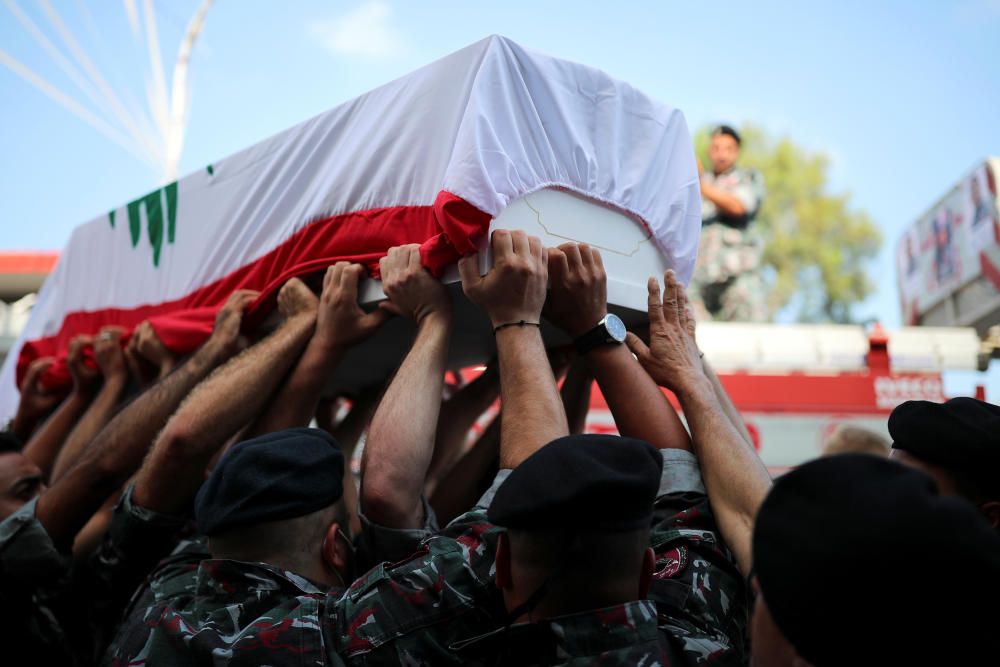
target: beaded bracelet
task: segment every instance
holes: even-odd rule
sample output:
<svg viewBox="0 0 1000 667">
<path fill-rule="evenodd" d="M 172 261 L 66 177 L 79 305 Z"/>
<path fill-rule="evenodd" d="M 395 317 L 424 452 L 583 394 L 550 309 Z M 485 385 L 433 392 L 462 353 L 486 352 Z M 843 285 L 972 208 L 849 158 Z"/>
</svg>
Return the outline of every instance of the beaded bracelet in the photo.
<svg viewBox="0 0 1000 667">
<path fill-rule="evenodd" d="M 505 323 L 497 326 L 493 328 L 494 336 L 499 331 L 505 328 L 517 326 L 518 327 L 531 326 L 540 327 L 540 323 L 536 322 L 529 322 L 525 320 L 519 320 L 521 321 Z"/>
</svg>

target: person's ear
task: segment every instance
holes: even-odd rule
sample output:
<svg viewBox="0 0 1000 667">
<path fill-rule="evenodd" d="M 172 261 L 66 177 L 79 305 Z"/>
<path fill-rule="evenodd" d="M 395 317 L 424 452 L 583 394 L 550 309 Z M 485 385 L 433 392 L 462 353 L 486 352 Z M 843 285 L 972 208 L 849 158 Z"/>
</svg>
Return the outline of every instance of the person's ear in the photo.
<svg viewBox="0 0 1000 667">
<path fill-rule="evenodd" d="M 654 550 L 651 547 L 646 549 L 643 556 L 643 560 L 640 572 L 639 589 L 639 599 L 647 599 L 655 568 L 656 558 Z"/>
<path fill-rule="evenodd" d="M 337 533 L 341 528 L 339 522 L 333 522 L 328 527 L 323 541 L 321 554 L 323 561 L 327 567 L 339 573 L 344 572 L 348 564 L 348 560 L 347 556 L 339 546 L 336 539 Z"/>
<path fill-rule="evenodd" d="M 1000 529 L 1000 502 L 996 501 L 989 501 L 979 505 L 980 512 L 984 514 L 995 530 Z"/>
<path fill-rule="evenodd" d="M 498 537 L 496 560 L 495 559 L 496 573 L 496 583 L 497 587 L 503 590 L 510 590 L 512 586 L 510 551 L 510 544 L 509 539 L 506 533 L 501 533 Z"/>
</svg>

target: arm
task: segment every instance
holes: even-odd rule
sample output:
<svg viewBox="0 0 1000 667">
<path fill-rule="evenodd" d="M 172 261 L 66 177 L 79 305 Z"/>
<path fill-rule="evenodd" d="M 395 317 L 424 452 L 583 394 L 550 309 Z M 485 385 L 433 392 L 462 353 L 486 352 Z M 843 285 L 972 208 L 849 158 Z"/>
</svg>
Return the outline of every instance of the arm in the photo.
<svg viewBox="0 0 1000 667">
<path fill-rule="evenodd" d="M 185 364 L 141 395 L 119 413 L 94 439 L 80 464 L 74 467 L 38 499 L 37 516 L 57 545 L 68 546 L 76 534 L 106 499 L 113 493 L 138 469 L 152 441 L 185 396 L 221 361 L 233 353 L 239 330 L 242 309 L 253 299 L 253 293 L 237 292 L 219 314 L 212 336 Z"/>
<path fill-rule="evenodd" d="M 288 380 L 246 437 L 307 425 L 314 416 L 325 385 L 349 348 L 373 334 L 390 315 L 384 308 L 366 315 L 357 302 L 358 284 L 364 272 L 362 265 L 339 262 L 327 269 L 317 315 L 316 330 Z"/>
<path fill-rule="evenodd" d="M 423 269 L 420 263 L 419 245 L 393 247 L 381 262 L 383 287 L 393 310 L 415 321 L 417 326 L 416 337 L 410 350 L 382 398 L 371 422 L 362 462 L 361 506 L 366 517 L 376 525 L 395 529 L 418 528 L 424 524 L 423 507 L 420 500 L 433 451 L 435 433 L 441 404 L 451 321 L 451 303 L 444 286 Z"/>
<path fill-rule="evenodd" d="M 653 277 L 649 281 L 650 344 L 648 348 L 636 335 L 630 333 L 626 342 L 655 381 L 674 391 L 680 401 L 691 428 L 693 446 L 700 465 L 711 506 L 716 515 L 720 532 L 732 550 L 743 575 L 750 573 L 752 565 L 751 547 L 753 519 L 771 483 L 766 469 L 751 447 L 743 438 L 727 416 L 701 366 L 698 349 L 689 333 L 684 288 L 677 282 L 671 270 L 664 276 L 665 294 L 661 302 L 659 285 Z"/>
<path fill-rule="evenodd" d="M 569 432 L 573 434 L 581 434 L 585 432 L 586 420 L 589 409 L 593 379 L 584 360 L 577 359 L 571 365 L 560 390 L 560 394 L 567 417 Z"/>
<path fill-rule="evenodd" d="M 73 389 L 51 416 L 32 436 L 23 449 L 24 455 L 38 465 L 46 479 L 51 479 L 53 467 L 60 450 L 74 427 L 87 409 L 94 397 L 94 389 L 75 381 Z M 82 355 L 82 340 L 78 338 L 71 341 L 69 357 L 72 361 Z M 71 368 L 75 367 L 71 361 Z"/>
<path fill-rule="evenodd" d="M 729 216 L 738 217 L 746 215 L 746 208 L 738 196 L 732 193 L 723 190 L 702 180 L 700 187 L 702 196 L 712 202 L 718 209 L 722 213 Z"/>
<path fill-rule="evenodd" d="M 309 341 L 315 325 L 317 299 L 299 279 L 291 279 L 282 289 L 278 297 L 279 309 L 286 318 L 282 326 L 269 336 L 226 363 L 195 388 L 167 423 L 137 475 L 133 498 L 137 505 L 162 514 L 179 514 L 188 507 L 202 482 L 207 464 L 227 440 L 259 413 Z"/>
<path fill-rule="evenodd" d="M 496 363 L 490 363 L 481 375 L 463 387 L 443 404 L 440 411 L 432 458 L 428 475 L 428 487 L 434 487 L 452 466 L 457 458 L 461 456 L 469 431 L 478 418 L 493 404 L 499 394 L 499 376 Z"/>
<path fill-rule="evenodd" d="M 49 414 L 52 409 L 59 405 L 62 397 L 58 394 L 47 391 L 41 383 L 41 377 L 54 361 L 53 357 L 45 357 L 34 360 L 29 366 L 19 390 L 21 396 L 15 416 L 10 423 L 10 431 L 23 442 L 27 442 L 34 432 L 39 421 Z"/>
<path fill-rule="evenodd" d="M 353 456 L 357 445 L 368 424 L 381 393 L 381 389 L 368 388 L 355 398 L 349 412 L 338 424 L 334 425 L 329 404 L 325 406 L 321 404 L 316 416 L 319 427 L 330 432 L 341 447 L 345 458 L 344 477 L 344 492 L 343 499 L 348 515 L 352 536 L 361 533 L 362 527 L 358 514 L 358 492 L 357 479 L 352 467 Z"/>
<path fill-rule="evenodd" d="M 103 382 L 96 396 L 63 445 L 56 458 L 52 470 L 51 480 L 55 482 L 62 478 L 70 468 L 78 463 L 85 448 L 113 416 L 128 381 L 128 373 L 121 347 L 120 339 L 122 332 L 121 327 L 103 327 L 94 341 L 94 352 Z"/>
<path fill-rule="evenodd" d="M 125 350 L 125 357 L 131 374 L 136 380 L 140 386 L 144 388 L 154 381 L 163 378 L 173 370 L 177 363 L 177 358 L 166 347 L 159 338 L 149 321 L 144 321 L 133 331 Z M 236 293 L 242 293 L 247 291 L 241 290 Z"/>
<path fill-rule="evenodd" d="M 597 382 L 622 435 L 643 440 L 659 448 L 691 449 L 690 438 L 674 409 L 653 380 L 644 370 L 624 345 L 610 344 L 591 350 L 585 357 L 589 368 Z M 547 316 L 575 339 L 590 330 L 607 314 L 606 275 L 599 252 L 584 244 L 569 243 L 549 251 L 552 292 Z"/>
<path fill-rule="evenodd" d="M 730 399 L 714 369 L 704 357 L 702 357 L 702 366 L 704 374 L 709 380 L 711 384 L 717 400 L 722 407 L 727 417 L 744 440 L 752 447 L 753 441 L 744 419 Z M 689 321 L 693 323 L 694 319 L 688 314 Z"/>
<path fill-rule="evenodd" d="M 501 422 L 501 468 L 513 468 L 548 442 L 568 434 L 567 420 L 549 365 L 539 326 L 506 326 L 495 333 L 501 384 L 502 417 Z M 492 240 L 494 265 L 485 276 L 479 276 L 477 255 L 467 256 L 459 262 L 464 294 L 489 315 L 493 327 L 521 321 L 539 323 L 545 297 L 548 274 L 546 254 L 538 238 L 528 236 L 522 231 L 495 230 Z"/>
<path fill-rule="evenodd" d="M 468 452 L 458 460 L 436 487 L 431 495 L 430 503 L 442 526 L 471 508 L 489 485 L 496 473 L 499 453 L 501 416 L 497 415 Z"/>
</svg>

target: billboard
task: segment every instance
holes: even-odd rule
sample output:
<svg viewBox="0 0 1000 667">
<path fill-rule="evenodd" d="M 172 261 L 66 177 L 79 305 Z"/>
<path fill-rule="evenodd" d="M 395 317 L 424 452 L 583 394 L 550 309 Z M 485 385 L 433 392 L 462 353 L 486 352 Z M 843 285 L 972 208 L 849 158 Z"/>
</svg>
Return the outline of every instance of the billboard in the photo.
<svg viewBox="0 0 1000 667">
<path fill-rule="evenodd" d="M 973 281 L 985 279 L 1000 292 L 1000 217 L 997 185 L 1000 174 L 1000 160 L 993 158 L 976 166 L 930 209 L 904 232 L 897 247 L 897 273 L 904 324 L 918 324 L 925 313 Z"/>
</svg>

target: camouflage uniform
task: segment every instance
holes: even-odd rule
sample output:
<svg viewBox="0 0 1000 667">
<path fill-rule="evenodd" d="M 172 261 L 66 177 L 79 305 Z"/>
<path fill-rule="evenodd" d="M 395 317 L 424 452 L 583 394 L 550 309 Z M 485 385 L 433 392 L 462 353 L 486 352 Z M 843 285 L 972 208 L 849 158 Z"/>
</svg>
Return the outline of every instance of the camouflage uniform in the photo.
<svg viewBox="0 0 1000 667">
<path fill-rule="evenodd" d="M 328 590 L 294 573 L 265 564 L 209 558 L 207 553 L 198 551 L 192 542 L 191 548 L 164 560 L 150 578 L 149 587 L 141 591 L 102 664 L 117 666 L 130 666 L 174 664 L 253 665 L 340 665 L 340 659 L 331 652 L 325 629 L 328 609 L 340 595 L 340 590 Z"/>
<path fill-rule="evenodd" d="M 183 539 L 169 556 L 160 563 L 129 602 L 124 621 L 101 664 L 129 666 L 189 663 L 202 659 L 225 665 L 341 664 L 336 656 L 330 654 L 321 624 L 330 603 L 341 595 L 341 589 L 328 590 L 296 574 L 265 564 L 211 558 L 204 539 Z M 152 535 L 156 526 L 177 528 L 184 520 L 160 515 L 132 504 L 130 487 L 116 513 L 129 518 L 129 539 L 119 538 L 118 543 L 126 545 L 145 539 L 157 539 Z"/>
<path fill-rule="evenodd" d="M 70 558 L 57 549 L 44 527 L 35 516 L 38 498 L 34 498 L 0 523 L 0 626 L 5 647 L 16 647 L 35 664 L 70 665 L 77 664 L 70 640 L 60 622 L 62 602 L 70 580 Z"/>
<path fill-rule="evenodd" d="M 699 319 L 713 319 L 727 321 L 760 321 L 764 320 L 763 287 L 759 272 L 762 253 L 761 239 L 753 232 L 750 224 L 756 215 L 764 195 L 764 186 L 761 176 L 756 170 L 734 167 L 717 176 L 710 172 L 701 175 L 704 181 L 738 197 L 746 210 L 746 214 L 738 217 L 724 215 L 706 198 L 702 199 L 702 231 L 698 258 L 689 288 L 690 299 Z"/>
<path fill-rule="evenodd" d="M 337 650 L 349 665 L 616 664 L 684 665 L 695 664 L 744 664 L 746 656 L 747 601 L 745 583 L 717 532 L 693 455 L 687 452 L 665 449 L 663 474 L 650 537 L 658 562 L 648 600 L 505 628 L 507 616 L 501 593 L 494 583 L 497 538 L 504 530 L 488 522 L 485 511 L 508 471 L 500 471 L 493 486 L 473 510 L 456 519 L 438 535 L 425 540 L 417 553 L 401 563 L 379 565 L 351 586 L 336 609 L 334 633 Z"/>
<path fill-rule="evenodd" d="M 37 498 L 28 503 L 0 524 L 0 626 L 17 639 L 36 664 L 94 664 L 105 648 L 131 595 L 157 562 L 170 552 L 185 521 L 156 515 L 131 504 L 131 486 L 117 504 L 103 542 L 90 557 L 76 561 L 58 551 L 44 527 L 35 517 Z"/>
</svg>

